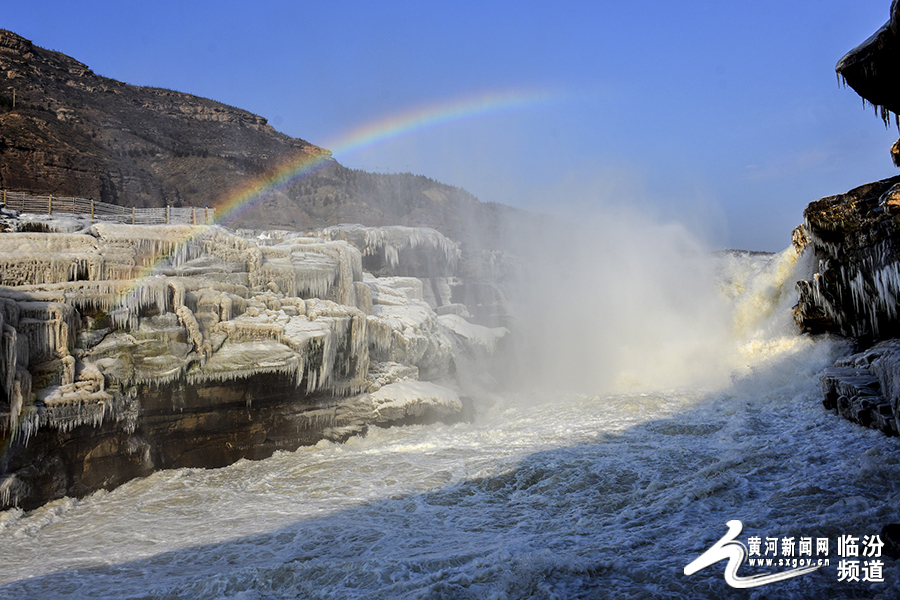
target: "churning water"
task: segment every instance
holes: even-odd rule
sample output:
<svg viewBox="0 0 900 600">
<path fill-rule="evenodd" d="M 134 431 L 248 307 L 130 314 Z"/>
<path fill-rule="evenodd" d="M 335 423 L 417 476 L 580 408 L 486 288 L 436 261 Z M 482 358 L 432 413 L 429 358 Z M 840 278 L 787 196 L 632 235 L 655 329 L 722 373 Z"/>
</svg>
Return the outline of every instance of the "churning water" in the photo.
<svg viewBox="0 0 900 600">
<path fill-rule="evenodd" d="M 729 368 L 695 386 L 591 394 L 515 393 L 480 397 L 478 417 L 471 423 L 378 429 L 344 444 L 323 443 L 256 462 L 242 461 L 224 469 L 166 471 L 80 500 L 64 499 L 27 514 L 16 510 L 0 513 L 0 598 L 575 598 L 900 597 L 900 573 L 892 558 L 883 558 L 882 581 L 857 581 L 838 570 L 838 537 L 877 535 L 884 523 L 900 522 L 900 454 L 897 441 L 841 420 L 820 408 L 817 373 L 846 348 L 838 341 L 797 336 L 778 323 L 794 260 L 787 253 L 772 257 L 720 256 L 720 274 L 736 316 Z M 749 536 L 830 539 L 829 564 L 814 572 L 747 591 L 733 590 L 723 579 L 724 561 L 686 577 L 684 567 L 720 539 L 733 518 L 744 524 L 738 540 L 746 544 Z M 745 565 L 740 574 L 759 572 Z"/>
</svg>

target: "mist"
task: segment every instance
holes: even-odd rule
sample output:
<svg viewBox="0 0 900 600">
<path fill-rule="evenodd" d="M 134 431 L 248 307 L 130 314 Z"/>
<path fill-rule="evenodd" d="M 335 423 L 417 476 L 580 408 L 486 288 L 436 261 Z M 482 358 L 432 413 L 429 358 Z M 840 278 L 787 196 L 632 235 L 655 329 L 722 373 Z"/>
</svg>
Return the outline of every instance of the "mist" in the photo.
<svg viewBox="0 0 900 600">
<path fill-rule="evenodd" d="M 517 248 L 526 267 L 513 301 L 518 369 L 515 384 L 529 388 L 600 394 L 728 384 L 735 370 L 747 367 L 747 343 L 794 334 L 789 320 L 797 254 L 792 248 L 778 255 L 716 252 L 707 241 L 679 222 L 658 220 L 632 207 L 605 207 L 574 221 L 547 220 L 539 231 L 519 232 Z"/>
</svg>

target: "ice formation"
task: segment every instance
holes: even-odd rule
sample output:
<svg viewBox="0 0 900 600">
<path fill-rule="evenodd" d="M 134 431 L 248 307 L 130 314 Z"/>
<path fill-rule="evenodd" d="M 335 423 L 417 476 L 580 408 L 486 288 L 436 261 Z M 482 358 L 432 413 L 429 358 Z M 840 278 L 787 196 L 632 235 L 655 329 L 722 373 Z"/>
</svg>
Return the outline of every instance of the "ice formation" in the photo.
<svg viewBox="0 0 900 600">
<path fill-rule="evenodd" d="M 134 226 L 96 222 L 74 233 L 11 233 L 0 235 L 0 325 L 3 334 L 0 360 L 1 428 L 7 437 L 27 437 L 46 425 L 64 430 L 112 419 L 134 429 L 141 390 L 170 385 L 205 386 L 270 374 L 298 388 L 298 400 L 309 394 L 358 395 L 355 406 L 371 411 L 376 421 L 387 421 L 386 414 L 416 415 L 425 406 L 441 407 L 438 412 L 459 409 L 455 392 L 415 381 L 445 377 L 454 370 L 453 335 L 490 348 L 506 333 L 466 323 L 466 306 L 449 304 L 449 280 L 459 255 L 458 246 L 434 230 L 403 227 L 370 228 L 345 226 L 302 235 L 288 232 L 233 232 L 219 226 Z M 363 273 L 363 255 L 380 252 L 394 268 L 410 249 L 426 247 L 438 255 L 438 282 L 414 277 L 376 277 Z M 433 306 L 447 306 L 440 320 Z"/>
<path fill-rule="evenodd" d="M 832 321 L 846 334 L 854 336 L 871 335 L 877 339 L 883 335 L 882 327 L 892 327 L 897 320 L 900 297 L 900 265 L 895 258 L 894 243 L 891 239 L 876 242 L 851 260 L 841 259 L 847 253 L 840 245 L 823 238 L 807 223 L 807 233 L 812 247 L 817 248 L 820 256 L 816 270 L 811 279 L 798 283 L 802 295 L 806 295 Z"/>
<path fill-rule="evenodd" d="M 328 240 L 346 240 L 361 250 L 364 256 L 373 256 L 382 255 L 385 263 L 392 268 L 400 266 L 401 253 L 421 248 L 435 250 L 440 259 L 435 261 L 435 265 L 451 271 L 455 268 L 460 256 L 459 246 L 434 229 L 422 227 L 390 226 L 384 227 L 367 227 L 359 225 L 341 225 L 323 229 L 317 234 Z"/>
<path fill-rule="evenodd" d="M 421 416 L 436 409 L 449 413 L 459 411 L 462 407 L 460 399 L 456 392 L 447 388 L 431 382 L 415 381 L 401 381 L 384 386 L 369 396 L 374 408 L 377 422 L 389 422 L 411 417 Z"/>
<path fill-rule="evenodd" d="M 428 378 L 448 372 L 453 357 L 450 343 L 440 326 L 436 313 L 422 299 L 422 285 L 418 279 L 397 277 L 387 278 L 366 277 L 365 281 L 372 291 L 373 310 L 367 319 L 370 350 L 374 360 L 414 365 Z"/>
</svg>

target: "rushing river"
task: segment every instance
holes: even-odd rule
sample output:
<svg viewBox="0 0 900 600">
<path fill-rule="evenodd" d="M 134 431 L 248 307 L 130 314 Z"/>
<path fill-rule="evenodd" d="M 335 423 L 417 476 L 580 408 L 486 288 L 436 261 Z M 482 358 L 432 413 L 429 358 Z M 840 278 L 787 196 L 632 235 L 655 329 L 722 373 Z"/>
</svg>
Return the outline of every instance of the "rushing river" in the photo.
<svg viewBox="0 0 900 600">
<path fill-rule="evenodd" d="M 16 510 L 0 513 L 0 598 L 480 598 L 900 598 L 900 571 L 892 558 L 864 556 L 863 537 L 878 534 L 885 523 L 900 523 L 900 448 L 897 440 L 839 419 L 821 408 L 817 374 L 847 348 L 837 340 L 813 339 L 771 327 L 736 342 L 738 359 L 723 379 L 656 391 L 606 393 L 601 395 L 524 392 L 481 396 L 473 423 L 375 429 L 344 444 L 323 443 L 256 462 L 242 461 L 224 469 L 165 471 L 83 499 L 62 499 L 27 514 Z M 683 569 L 727 533 L 726 522 L 736 519 L 744 525 L 737 540 L 752 549 L 751 536 L 779 540 L 768 556 L 830 561 L 819 570 L 745 591 L 728 587 L 724 560 L 688 576 Z M 858 577 L 840 565 L 839 537 L 859 538 Z M 800 539 L 829 539 L 829 550 L 802 554 Z M 755 568 L 744 563 L 739 574 L 783 572 L 790 566 Z M 794 538 L 798 546 L 782 546 L 782 538 Z"/>
</svg>

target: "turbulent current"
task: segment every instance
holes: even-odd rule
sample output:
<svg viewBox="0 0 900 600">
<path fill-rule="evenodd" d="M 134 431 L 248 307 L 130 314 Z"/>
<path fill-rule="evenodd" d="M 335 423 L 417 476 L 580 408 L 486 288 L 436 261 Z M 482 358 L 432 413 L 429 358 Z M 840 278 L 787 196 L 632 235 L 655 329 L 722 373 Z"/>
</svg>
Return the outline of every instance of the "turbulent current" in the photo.
<svg viewBox="0 0 900 600">
<path fill-rule="evenodd" d="M 734 329 L 725 367 L 691 385 L 620 388 L 600 394 L 522 391 L 480 396 L 474 422 L 377 429 L 343 444 L 323 443 L 256 462 L 243 461 L 222 469 L 165 471 L 80 500 L 62 499 L 29 513 L 13 510 L 0 514 L 0 598 L 704 598 L 900 597 L 900 574 L 893 558 L 866 556 L 866 544 L 886 523 L 900 523 L 900 454 L 896 440 L 840 419 L 821 408 L 817 374 L 847 348 L 839 341 L 798 336 L 785 324 L 795 258 L 788 252 L 774 256 L 722 255 L 718 260 L 723 295 L 731 302 Z M 732 519 L 743 523 L 737 539 L 754 556 L 751 537 L 762 538 L 759 556 L 776 558 L 772 566 L 741 565 L 738 575 L 783 572 L 796 565 L 792 560 L 828 561 L 817 570 L 745 591 L 732 589 L 724 578 L 726 558 L 688 576 L 683 569 L 724 536 Z M 803 539 L 829 540 L 829 550 L 803 553 Z M 857 537 L 859 554 L 847 556 L 842 536 Z M 643 369 L 653 372 L 656 360 L 647 360 Z"/>
</svg>

